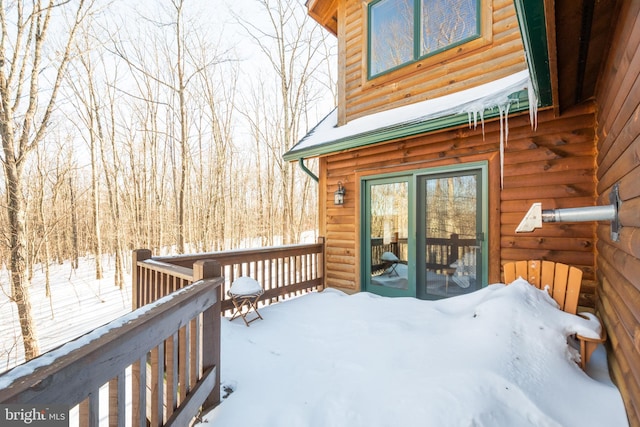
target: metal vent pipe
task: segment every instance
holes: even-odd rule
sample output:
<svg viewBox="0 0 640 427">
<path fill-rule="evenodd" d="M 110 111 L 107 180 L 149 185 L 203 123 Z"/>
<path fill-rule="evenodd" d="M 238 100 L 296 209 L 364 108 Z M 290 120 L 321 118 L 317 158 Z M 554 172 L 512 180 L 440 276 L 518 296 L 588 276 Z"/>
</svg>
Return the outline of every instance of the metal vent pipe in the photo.
<svg viewBox="0 0 640 427">
<path fill-rule="evenodd" d="M 617 215 L 617 208 L 613 205 L 607 205 L 605 206 L 593 206 L 577 208 L 554 209 L 550 210 L 541 210 L 542 222 L 576 222 L 595 221 L 614 220 Z"/>
<path fill-rule="evenodd" d="M 575 222 L 598 221 L 611 221 L 611 237 L 613 241 L 619 241 L 619 231 L 621 227 L 618 214 L 621 204 L 621 200 L 619 194 L 618 184 L 615 184 L 611 191 L 610 198 L 611 204 L 603 206 L 591 206 L 576 208 L 555 209 L 549 210 L 542 210 L 539 202 L 533 203 L 529 210 L 516 229 L 516 232 L 530 232 L 537 228 L 541 228 L 543 222 Z"/>
</svg>

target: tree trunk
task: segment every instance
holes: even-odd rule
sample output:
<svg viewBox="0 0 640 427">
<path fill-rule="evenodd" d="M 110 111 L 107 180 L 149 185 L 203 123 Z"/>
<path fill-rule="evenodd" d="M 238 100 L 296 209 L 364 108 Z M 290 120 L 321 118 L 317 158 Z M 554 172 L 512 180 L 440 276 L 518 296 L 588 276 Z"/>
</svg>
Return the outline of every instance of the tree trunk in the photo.
<svg viewBox="0 0 640 427">
<path fill-rule="evenodd" d="M 77 210 L 75 198 L 75 193 L 72 179 L 73 178 L 69 177 L 69 186 L 70 198 L 71 210 L 72 232 L 71 240 L 72 248 L 72 255 L 71 264 L 73 269 L 77 269 L 79 261 L 78 235 L 77 220 Z"/>
<path fill-rule="evenodd" d="M 93 245 L 95 261 L 95 277 L 98 281 L 103 278 L 102 265 L 102 243 L 100 219 L 99 191 L 98 186 L 98 166 L 96 158 L 96 135 L 92 128 L 90 131 L 90 146 L 91 168 L 91 182 L 92 213 L 92 217 L 94 229 L 94 245 Z M 98 113 L 98 107 L 93 103 L 95 110 L 95 115 L 90 116 L 96 121 L 100 120 Z"/>
<path fill-rule="evenodd" d="M 16 178 L 21 176 L 20 169 L 17 165 L 6 164 L 4 169 L 9 169 L 6 179 L 6 183 L 8 191 L 8 207 L 9 223 L 11 234 L 10 242 L 11 248 L 11 255 L 10 264 L 12 288 L 12 297 L 17 305 L 26 361 L 38 356 L 40 352 L 38 342 L 35 323 L 32 316 L 32 309 L 29 290 L 30 284 L 27 278 L 27 267 L 26 256 L 27 252 L 26 225 L 24 199 L 20 181 Z"/>
</svg>

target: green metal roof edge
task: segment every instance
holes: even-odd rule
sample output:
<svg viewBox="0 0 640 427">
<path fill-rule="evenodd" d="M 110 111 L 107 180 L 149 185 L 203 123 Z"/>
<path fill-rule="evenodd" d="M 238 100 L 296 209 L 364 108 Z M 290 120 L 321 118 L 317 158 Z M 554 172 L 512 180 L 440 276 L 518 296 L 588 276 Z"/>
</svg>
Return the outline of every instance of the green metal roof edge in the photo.
<svg viewBox="0 0 640 427">
<path fill-rule="evenodd" d="M 302 158 L 310 158 L 383 142 L 455 127 L 469 123 L 469 117 L 467 112 L 418 122 L 407 122 L 358 134 L 297 150 L 293 148 L 282 156 L 285 161 L 296 161 Z M 529 109 L 529 101 L 527 91 L 522 90 L 511 95 L 513 102 L 509 110 L 510 113 L 521 112 Z M 483 115 L 485 121 L 499 116 L 499 111 L 496 107 Z"/>
<path fill-rule="evenodd" d="M 553 102 L 548 50 L 544 4 L 543 0 L 514 0 L 514 4 L 519 25 L 530 75 L 538 100 L 539 106 L 545 107 L 551 106 Z"/>
</svg>

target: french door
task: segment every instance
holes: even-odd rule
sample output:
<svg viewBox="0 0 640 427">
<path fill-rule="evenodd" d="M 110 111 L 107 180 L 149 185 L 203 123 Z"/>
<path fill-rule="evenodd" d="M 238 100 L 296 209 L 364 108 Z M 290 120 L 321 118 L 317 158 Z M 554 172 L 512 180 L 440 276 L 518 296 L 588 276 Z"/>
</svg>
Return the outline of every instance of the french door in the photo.
<svg viewBox="0 0 640 427">
<path fill-rule="evenodd" d="M 371 178 L 363 181 L 363 267 L 362 276 L 365 290 L 385 296 L 413 296 L 423 299 L 436 299 L 468 293 L 486 285 L 486 237 L 487 216 L 486 165 L 482 163 L 455 168 L 444 168 L 416 171 L 409 174 Z"/>
<path fill-rule="evenodd" d="M 415 258 L 413 241 L 409 242 L 410 224 L 413 220 L 411 192 L 414 186 L 410 176 L 395 177 L 370 180 L 366 181 L 365 190 L 365 198 L 366 214 L 364 220 L 366 235 L 364 249 L 365 269 L 363 276 L 367 282 L 365 288 L 371 292 L 386 296 L 416 296 L 415 275 L 411 261 Z"/>
</svg>

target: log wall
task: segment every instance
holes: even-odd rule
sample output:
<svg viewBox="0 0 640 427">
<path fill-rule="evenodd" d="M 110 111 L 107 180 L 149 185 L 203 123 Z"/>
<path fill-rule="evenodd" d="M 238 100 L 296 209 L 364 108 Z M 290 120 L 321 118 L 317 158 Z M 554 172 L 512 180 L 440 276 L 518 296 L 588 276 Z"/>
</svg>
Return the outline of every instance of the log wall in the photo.
<svg viewBox="0 0 640 427">
<path fill-rule="evenodd" d="M 538 129 L 532 131 L 528 114 L 509 117 L 509 133 L 504 162 L 504 190 L 500 189 L 500 158 L 499 154 L 500 124 L 496 121 L 486 123 L 483 136 L 482 128 L 472 129 L 466 126 L 394 142 L 374 145 L 321 158 L 320 187 L 324 192 L 320 198 L 322 217 L 321 232 L 326 238 L 326 285 L 354 292 L 361 289 L 360 270 L 360 183 L 363 178 L 384 173 L 487 160 L 489 165 L 489 283 L 501 282 L 501 263 L 508 261 L 526 259 L 545 259 L 574 265 L 585 271 L 580 305 L 593 307 L 595 290 L 594 259 L 595 224 L 548 224 L 532 233 L 515 235 L 515 228 L 533 202 L 540 201 L 545 209 L 575 207 L 594 204 L 596 200 L 595 157 L 595 103 L 587 103 L 556 118 L 552 110 L 540 111 Z M 345 204 L 340 206 L 333 205 L 333 194 L 340 180 L 346 188 Z"/>
<path fill-rule="evenodd" d="M 614 379 L 622 394 L 631 426 L 640 426 L 640 2 L 628 0 L 622 4 L 607 61 L 597 89 L 598 113 L 598 191 L 600 204 L 608 204 L 608 197 L 613 185 L 619 182 L 619 190 L 622 201 L 620 220 L 623 226 L 619 242 L 613 242 L 609 236 L 609 224 L 603 223 L 598 226 L 597 265 L 597 275 L 599 282 L 597 306 L 605 323 L 609 336 L 609 365 Z"/>
<path fill-rule="evenodd" d="M 487 83 L 525 69 L 526 64 L 514 6 L 512 0 L 496 0 L 484 2 L 482 24 L 487 29 L 482 38 L 443 52 L 371 80 L 367 79 L 367 0 L 342 0 L 338 8 L 338 33 L 340 72 L 338 91 L 340 95 L 341 124 L 367 114 L 449 94 L 470 87 Z"/>
</svg>

